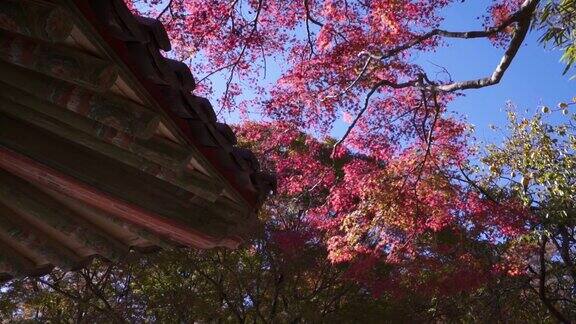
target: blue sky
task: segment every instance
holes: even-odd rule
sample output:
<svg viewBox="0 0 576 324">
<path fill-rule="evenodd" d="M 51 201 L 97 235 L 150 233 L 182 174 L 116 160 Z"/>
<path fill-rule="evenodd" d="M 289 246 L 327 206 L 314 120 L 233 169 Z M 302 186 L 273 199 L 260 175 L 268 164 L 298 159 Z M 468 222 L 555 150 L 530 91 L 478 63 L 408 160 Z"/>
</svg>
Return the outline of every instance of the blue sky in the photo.
<svg viewBox="0 0 576 324">
<path fill-rule="evenodd" d="M 476 125 L 476 135 L 479 140 L 491 142 L 500 141 L 500 135 L 489 128 L 489 124 L 502 125 L 507 120 L 504 108 L 506 101 L 511 100 L 522 110 L 527 109 L 532 113 L 544 104 L 554 108 L 558 102 L 569 100 L 576 95 L 576 80 L 570 81 L 570 74 L 562 75 L 564 65 L 558 61 L 562 52 L 543 48 L 538 42 L 539 33 L 535 30 L 531 32 L 500 84 L 487 88 L 466 91 L 465 96 L 457 99 L 450 104 L 450 109 L 461 113 L 467 117 L 468 121 Z M 501 57 L 503 49 L 494 48 L 489 41 L 482 39 L 476 40 L 458 40 L 450 42 L 449 46 L 420 59 L 424 65 L 429 60 L 447 68 L 455 80 L 483 77 L 491 73 Z M 473 0 L 462 3 L 456 3 L 445 10 L 443 28 L 452 30 L 481 29 L 482 20 L 475 18 L 485 12 L 488 1 Z M 428 64 L 432 71 L 435 67 Z"/>
<path fill-rule="evenodd" d="M 503 126 L 506 122 L 505 104 L 508 100 L 514 102 L 520 110 L 528 110 L 530 115 L 542 105 L 553 107 L 559 102 L 569 100 L 576 95 L 576 80 L 569 81 L 569 75 L 562 75 L 564 65 L 558 61 L 562 53 L 557 50 L 545 49 L 538 42 L 539 31 L 532 31 L 499 85 L 486 88 L 466 91 L 465 96 L 457 98 L 449 105 L 449 109 L 465 117 L 468 121 L 476 126 L 476 138 L 483 142 L 500 142 L 502 134 L 491 129 L 490 125 Z M 486 39 L 474 40 L 451 40 L 443 47 L 432 53 L 427 53 L 413 59 L 419 63 L 433 76 L 439 69 L 435 64 L 446 68 L 454 80 L 462 80 L 483 77 L 491 74 L 500 59 L 504 49 L 495 47 Z M 463 3 L 457 1 L 442 12 L 446 20 L 440 25 L 443 29 L 460 31 L 482 29 L 482 16 L 492 1 L 488 0 L 469 0 Z M 217 94 L 226 81 L 226 75 L 220 75 L 212 80 Z M 340 137 L 348 125 L 339 120 L 336 125 L 333 133 L 334 137 Z M 268 68 L 269 80 L 279 75 L 279 71 L 269 64 Z M 222 118 L 229 122 L 238 122 L 237 115 L 223 114 Z M 210 98 L 215 103 L 217 98 Z"/>
</svg>

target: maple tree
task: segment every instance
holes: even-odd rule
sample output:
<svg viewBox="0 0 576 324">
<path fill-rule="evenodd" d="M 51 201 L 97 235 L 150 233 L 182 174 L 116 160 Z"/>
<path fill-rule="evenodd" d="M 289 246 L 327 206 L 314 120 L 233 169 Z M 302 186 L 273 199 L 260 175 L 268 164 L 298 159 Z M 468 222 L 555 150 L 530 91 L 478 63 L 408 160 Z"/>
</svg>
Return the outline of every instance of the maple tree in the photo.
<svg viewBox="0 0 576 324">
<path fill-rule="evenodd" d="M 505 202 L 492 200 L 465 181 L 457 182 L 471 154 L 465 124 L 446 112 L 446 104 L 461 91 L 498 84 L 513 60 L 533 23 L 552 21 L 550 11 L 570 7 L 564 2 L 548 2 L 539 17 L 541 0 L 492 1 L 485 14 L 484 28 L 470 31 L 453 31 L 441 29 L 441 10 L 452 2 L 448 0 L 352 1 L 343 0 L 290 2 L 269 0 L 231 1 L 171 0 L 167 1 L 129 1 L 135 9 L 163 20 L 173 42 L 172 55 L 191 64 L 198 80 L 199 92 L 212 93 L 210 78 L 218 73 L 227 80 L 219 104 L 224 109 L 235 109 L 245 115 L 256 110 L 266 122 L 246 123 L 237 129 L 278 175 L 279 194 L 292 196 L 307 221 L 320 231 L 331 262 L 352 264 L 351 276 L 370 285 L 375 293 L 424 288 L 432 294 L 444 291 L 475 288 L 484 281 L 501 274 L 516 275 L 523 271 L 504 251 L 508 242 L 525 233 L 531 220 L 530 211 L 512 196 Z M 487 77 L 470 80 L 434 79 L 411 59 L 420 52 L 432 51 L 449 39 L 485 38 L 505 50 L 501 59 Z M 260 79 L 272 62 L 281 66 L 277 81 L 262 84 Z M 339 139 L 330 139 L 335 123 L 342 115 L 350 124 Z M 382 274 L 371 271 L 377 265 L 383 265 Z M 254 96 L 244 96 L 249 88 Z M 495 256 L 488 251 L 500 251 Z"/>
<path fill-rule="evenodd" d="M 288 196 L 306 217 L 307 222 L 317 229 L 326 242 L 327 256 L 334 264 L 348 263 L 347 278 L 363 284 L 377 297 L 383 293 L 401 296 L 408 290 L 427 296 L 455 294 L 474 289 L 488 281 L 507 275 L 515 275 L 523 260 L 516 264 L 504 256 L 508 239 L 525 233 L 530 216 L 519 200 L 497 201 L 488 199 L 463 180 L 464 186 L 452 181 L 459 178 L 468 157 L 464 142 L 466 138 L 461 124 L 442 119 L 440 128 L 434 134 L 437 138 L 434 146 L 408 148 L 395 158 L 384 163 L 376 158 L 352 151 L 340 151 L 335 157 L 332 151 L 334 140 L 320 142 L 289 125 L 281 123 L 249 123 L 239 128 L 240 138 L 250 138 L 253 150 L 261 153 L 260 159 L 277 170 L 279 179 L 278 195 Z M 298 236 L 289 238 L 290 244 L 298 244 Z"/>
<path fill-rule="evenodd" d="M 302 211 L 308 221 L 321 231 L 332 263 L 353 263 L 356 269 L 350 271 L 361 281 L 370 281 L 375 292 L 395 290 L 401 292 L 407 285 L 414 289 L 428 287 L 430 291 L 472 288 L 498 271 L 514 272 L 509 262 L 499 267 L 499 261 L 463 247 L 467 244 L 478 244 L 488 251 L 526 230 L 529 214 L 522 205 L 512 200 L 506 204 L 494 203 L 480 196 L 466 184 L 459 184 L 453 180 L 468 160 L 466 125 L 446 112 L 446 105 L 458 91 L 497 84 L 512 62 L 530 28 L 540 1 L 494 1 L 487 10 L 484 29 L 458 32 L 441 29 L 440 11 L 452 1 L 347 1 L 343 0 L 290 2 L 265 0 L 253 1 L 174 1 L 138 1 L 132 6 L 164 21 L 174 44 L 173 55 L 191 64 L 198 77 L 199 91 L 212 91 L 206 81 L 214 74 L 225 73 L 226 83 L 220 103 L 223 108 L 234 107 L 242 112 L 255 108 L 270 122 L 246 123 L 239 130 L 278 174 L 280 194 L 292 195 L 303 203 Z M 488 77 L 464 81 L 435 80 L 410 59 L 418 52 L 435 50 L 447 38 L 485 38 L 504 48 L 502 59 Z M 277 81 L 262 85 L 258 78 L 265 72 L 269 59 L 284 66 Z M 331 132 L 341 115 L 348 119 L 349 127 L 338 140 L 329 139 Z M 242 98 L 247 83 L 261 100 Z M 381 263 L 387 269 L 377 278 L 369 270 Z M 464 284 L 455 284 L 459 280 L 471 281 Z"/>
<path fill-rule="evenodd" d="M 482 186 L 490 188 L 494 195 L 502 195 L 515 196 L 522 200 L 524 205 L 530 207 L 535 217 L 531 221 L 531 231 L 526 235 L 515 239 L 517 257 L 524 257 L 526 261 L 527 276 L 531 281 L 525 288 L 531 293 L 535 293 L 553 316 L 561 322 L 567 322 L 576 315 L 574 305 L 574 291 L 576 279 L 574 264 L 576 260 L 574 235 L 576 228 L 574 218 L 576 177 L 574 170 L 576 163 L 576 141 L 574 123 L 576 115 L 568 109 L 576 103 L 576 98 L 571 102 L 560 102 L 558 108 L 542 107 L 542 111 L 530 118 L 519 114 L 513 107 L 509 107 L 509 135 L 501 147 L 489 145 L 484 161 L 491 166 L 491 173 L 483 179 Z M 548 115 L 562 113 L 565 117 L 554 123 Z"/>
</svg>

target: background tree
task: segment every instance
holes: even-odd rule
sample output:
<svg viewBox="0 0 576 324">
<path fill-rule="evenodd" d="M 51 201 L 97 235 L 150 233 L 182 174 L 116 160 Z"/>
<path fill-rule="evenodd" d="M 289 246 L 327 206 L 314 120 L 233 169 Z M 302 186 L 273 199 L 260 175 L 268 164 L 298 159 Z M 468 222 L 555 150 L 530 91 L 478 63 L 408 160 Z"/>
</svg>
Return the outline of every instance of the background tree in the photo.
<svg viewBox="0 0 576 324">
<path fill-rule="evenodd" d="M 549 0 L 542 9 L 538 17 L 538 27 L 544 31 L 540 41 L 547 45 L 551 44 L 556 47 L 560 48 L 564 53 L 561 59 L 567 64 L 564 73 L 567 73 L 572 66 L 576 61 L 576 1 L 572 0 Z"/>
<path fill-rule="evenodd" d="M 490 145 L 484 161 L 489 165 L 492 172 L 483 185 L 490 188 L 497 196 L 508 195 L 515 196 L 522 200 L 525 206 L 531 208 L 535 217 L 531 222 L 531 232 L 525 236 L 518 239 L 518 244 L 533 245 L 534 249 L 526 254 L 527 274 L 530 280 L 526 282 L 525 292 L 536 294 L 554 317 L 563 322 L 567 322 L 576 316 L 576 244 L 575 234 L 576 226 L 576 151 L 575 122 L 576 116 L 569 108 L 576 103 L 576 97 L 573 103 L 560 102 L 558 108 L 542 107 L 542 111 L 531 118 L 520 116 L 513 110 L 509 110 L 509 134 L 502 146 Z M 554 123 L 547 120 L 547 114 L 565 115 L 561 122 Z"/>
</svg>

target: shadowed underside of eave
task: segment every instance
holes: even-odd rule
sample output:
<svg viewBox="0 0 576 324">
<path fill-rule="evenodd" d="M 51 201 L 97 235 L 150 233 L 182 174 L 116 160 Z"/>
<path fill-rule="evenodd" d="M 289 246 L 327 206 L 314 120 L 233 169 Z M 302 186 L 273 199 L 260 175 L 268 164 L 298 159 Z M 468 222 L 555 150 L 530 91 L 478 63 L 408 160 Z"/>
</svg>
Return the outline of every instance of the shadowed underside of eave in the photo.
<svg viewBox="0 0 576 324">
<path fill-rule="evenodd" d="M 0 278 L 47 273 L 55 266 L 65 269 L 78 268 L 96 256 L 118 261 L 132 251 L 147 252 L 166 246 L 186 246 L 208 248 L 220 246 L 235 247 L 247 236 L 255 221 L 255 209 L 269 190 L 271 182 L 259 169 L 252 152 L 234 147 L 235 136 L 227 125 L 217 123 L 212 108 L 206 100 L 193 95 L 194 80 L 185 64 L 162 57 L 159 50 L 170 48 L 164 29 L 158 21 L 133 16 L 120 0 L 70 1 L 0 0 Z M 127 58 L 135 62 L 126 66 Z"/>
</svg>

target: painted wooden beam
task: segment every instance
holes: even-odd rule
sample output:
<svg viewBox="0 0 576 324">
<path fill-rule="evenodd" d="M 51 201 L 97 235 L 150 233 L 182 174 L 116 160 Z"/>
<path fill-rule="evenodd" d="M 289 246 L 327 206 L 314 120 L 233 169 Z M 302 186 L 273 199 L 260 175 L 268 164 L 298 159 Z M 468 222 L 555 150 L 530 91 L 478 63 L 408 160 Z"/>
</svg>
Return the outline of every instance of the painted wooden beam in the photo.
<svg viewBox="0 0 576 324">
<path fill-rule="evenodd" d="M 94 151 L 73 143 L 69 140 L 35 127 L 25 122 L 0 114 L 0 144 L 13 149 L 88 184 L 135 204 L 171 219 L 179 221 L 193 228 L 217 237 L 227 236 L 233 228 L 244 221 L 246 215 L 232 208 L 226 212 L 221 212 L 221 208 L 225 207 L 215 203 L 208 205 L 198 204 L 193 198 L 197 196 L 170 183 L 156 178 L 132 167 Z"/>
<path fill-rule="evenodd" d="M 118 146 L 106 141 L 102 141 L 101 136 L 109 133 L 96 132 L 88 133 L 80 131 L 64 123 L 59 120 L 42 114 L 26 106 L 21 105 L 3 97 L 0 89 L 0 111 L 66 139 L 95 151 L 133 167 L 159 179 L 166 181 L 194 194 L 209 202 L 215 202 L 220 196 L 223 191 L 224 185 L 219 183 L 215 179 L 207 177 L 198 172 L 191 171 L 187 171 L 182 167 L 175 169 L 156 163 L 146 157 L 152 155 L 159 153 L 148 151 L 143 154 L 137 154 L 128 149 Z M 25 101 L 34 101 L 34 98 L 27 97 Z"/>
<path fill-rule="evenodd" d="M 110 214 L 67 196 L 53 190 L 48 189 L 44 187 L 40 187 L 41 190 L 89 222 L 113 236 L 127 246 L 140 252 L 146 252 L 156 250 L 160 247 L 166 248 L 174 246 L 173 242 L 165 241 L 143 228 L 124 221 Z"/>
<path fill-rule="evenodd" d="M 49 264 L 45 264 L 41 265 L 34 263 L 34 261 L 27 258 L 16 250 L 11 246 L 0 240 L 0 280 L 5 280 L 10 279 L 12 275 L 21 277 L 22 276 L 32 275 L 32 276 L 45 274 L 49 272 L 53 269 L 53 265 Z"/>
<path fill-rule="evenodd" d="M 155 137 L 148 139 L 140 139 L 98 122 L 84 117 L 51 103 L 32 96 L 25 92 L 6 83 L 0 81 L 0 98 L 3 98 L 0 104 L 5 103 L 4 110 L 12 115 L 18 115 L 22 117 L 24 113 L 20 114 L 18 112 L 19 108 L 12 107 L 11 102 L 27 107 L 31 109 L 40 116 L 46 116 L 59 121 L 85 133 L 92 135 L 107 143 L 112 144 L 165 167 L 174 170 L 184 170 L 192 157 L 190 151 L 182 146 L 167 140 L 161 138 Z M 27 115 L 23 118 L 28 118 L 31 116 Z"/>
<path fill-rule="evenodd" d="M 0 3 L 0 14 L 2 21 L 0 28 L 47 41 L 54 42 L 58 42 L 63 41 L 70 36 L 73 26 L 73 21 L 69 15 L 62 9 L 54 5 L 49 3 L 31 0 L 2 0 Z"/>
<path fill-rule="evenodd" d="M 57 264 L 65 270 L 74 269 L 84 265 L 82 261 L 82 256 L 76 254 L 65 245 L 45 235 L 40 231 L 29 223 L 22 221 L 22 217 L 13 210 L 0 203 L 0 234 L 9 239 L 19 242 L 43 256 L 53 264 Z"/>
<path fill-rule="evenodd" d="M 54 266 L 51 262 L 42 255 L 38 254 L 36 251 L 29 248 L 20 242 L 11 238 L 7 233 L 0 231 L 0 242 L 4 247 L 3 253 L 10 251 L 12 257 L 21 261 L 24 266 L 23 273 L 44 274 L 50 271 Z"/>
<path fill-rule="evenodd" d="M 210 248 L 221 246 L 236 248 L 241 241 L 237 238 L 230 238 L 218 239 L 189 228 L 180 223 L 166 219 L 166 218 L 119 199 L 105 192 L 96 189 L 71 177 L 46 166 L 5 147 L 0 146 L 0 167 L 28 181 L 72 197 L 89 205 L 106 211 L 127 221 L 146 228 L 153 232 L 170 238 L 185 245 L 203 248 Z"/>
<path fill-rule="evenodd" d="M 159 126 L 160 118 L 159 114 L 129 100 L 111 94 L 103 95 L 78 86 L 71 83 L 53 78 L 46 75 L 25 69 L 15 65 L 0 61 L 0 81 L 20 90 L 30 96 L 34 96 L 80 115 L 96 121 L 128 134 L 145 139 L 152 137 Z M 18 99 L 8 93 L 14 101 Z"/>
<path fill-rule="evenodd" d="M 71 176 L 79 181 L 100 191 L 108 193 L 131 204 L 150 211 L 156 215 L 162 215 L 165 219 L 217 238 L 225 237 L 235 234 L 234 229 L 240 224 L 244 222 L 244 216 L 236 210 L 231 210 L 226 213 L 219 213 L 214 210 L 215 205 L 207 206 L 200 205 L 193 199 L 194 195 L 173 185 L 150 176 L 145 173 L 72 143 L 47 132 L 35 128 L 20 121 L 0 114 L 0 145 L 25 155 L 60 172 Z"/>
<path fill-rule="evenodd" d="M 63 45 L 55 45 L 6 31 L 0 30 L 0 59 L 19 66 L 45 74 L 49 75 L 55 78 L 60 79 L 101 92 L 109 90 L 115 82 L 118 77 L 118 73 L 117 68 L 108 62 L 79 50 Z"/>
<path fill-rule="evenodd" d="M 71 244 L 70 242 L 80 242 L 83 246 L 71 246 L 70 250 L 81 251 L 94 251 L 95 253 L 85 252 L 84 255 L 96 254 L 101 255 L 111 260 L 119 260 L 128 253 L 127 247 L 116 240 L 105 232 L 99 230 L 94 226 L 89 226 L 76 214 L 66 207 L 39 190 L 26 181 L 15 176 L 5 171 L 0 170 L 0 202 L 4 205 L 18 213 L 21 218 L 26 220 L 26 222 L 39 227 L 43 227 L 42 232 L 54 239 L 60 241 L 64 244 Z"/>
</svg>

